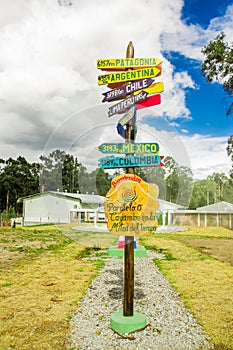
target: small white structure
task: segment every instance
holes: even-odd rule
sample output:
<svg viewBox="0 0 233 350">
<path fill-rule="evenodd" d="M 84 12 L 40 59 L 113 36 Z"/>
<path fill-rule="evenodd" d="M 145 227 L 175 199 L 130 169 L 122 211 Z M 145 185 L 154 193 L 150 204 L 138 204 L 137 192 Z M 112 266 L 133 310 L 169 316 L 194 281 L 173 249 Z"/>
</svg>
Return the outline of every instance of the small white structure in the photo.
<svg viewBox="0 0 233 350">
<path fill-rule="evenodd" d="M 172 224 L 180 224 L 186 226 L 205 226 L 203 227 L 212 226 L 222 226 L 231 229 L 233 228 L 233 204 L 226 202 L 222 201 L 217 203 L 205 206 L 200 207 L 195 210 L 178 210 L 174 211 L 171 215 L 171 220 Z"/>
<path fill-rule="evenodd" d="M 168 225 L 171 225 L 171 213 L 172 213 L 177 210 L 182 209 L 184 209 L 185 208 L 181 205 L 180 205 L 170 202 L 160 199 L 159 200 L 159 208 L 157 211 L 157 215 L 161 213 L 162 213 L 162 226 L 165 226 L 166 220 L 166 215 L 168 215 Z"/>
<path fill-rule="evenodd" d="M 79 215 L 81 221 L 88 221 L 89 215 L 95 211 L 98 207 L 102 207 L 104 202 L 104 197 L 98 195 L 90 194 L 85 194 L 73 193 L 54 191 L 49 191 L 44 193 L 40 193 L 30 196 L 22 198 L 23 204 L 23 209 L 24 225 L 31 225 L 41 223 L 70 223 L 70 221 Z M 74 216 L 72 218 L 70 213 Z"/>
</svg>

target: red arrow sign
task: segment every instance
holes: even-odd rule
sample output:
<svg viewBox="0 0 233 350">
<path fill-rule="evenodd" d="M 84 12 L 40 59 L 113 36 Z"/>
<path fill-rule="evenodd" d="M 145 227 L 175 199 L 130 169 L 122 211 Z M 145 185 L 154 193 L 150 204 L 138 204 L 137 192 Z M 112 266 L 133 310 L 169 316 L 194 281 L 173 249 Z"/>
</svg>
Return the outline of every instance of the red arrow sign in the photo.
<svg viewBox="0 0 233 350">
<path fill-rule="evenodd" d="M 144 101 L 143 101 L 136 103 L 136 106 L 137 110 L 144 108 L 154 106 L 152 105 L 157 105 L 161 103 L 161 95 L 159 94 L 157 94 L 149 97 Z"/>
</svg>

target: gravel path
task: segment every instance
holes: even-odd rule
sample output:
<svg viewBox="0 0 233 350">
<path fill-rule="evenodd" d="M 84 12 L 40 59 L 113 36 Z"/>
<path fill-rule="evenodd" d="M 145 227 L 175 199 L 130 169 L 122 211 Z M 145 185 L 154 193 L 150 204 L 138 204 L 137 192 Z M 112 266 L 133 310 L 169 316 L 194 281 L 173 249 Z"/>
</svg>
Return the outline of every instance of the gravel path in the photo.
<svg viewBox="0 0 233 350">
<path fill-rule="evenodd" d="M 161 258 L 161 255 L 154 252 L 147 251 L 147 258 L 135 258 L 135 292 L 134 311 L 140 312 L 146 315 L 148 326 L 142 331 L 132 333 L 123 337 L 113 331 L 110 326 L 110 316 L 116 311 L 122 310 L 123 296 L 123 258 L 108 258 L 105 266 L 89 287 L 86 297 L 80 303 L 77 312 L 71 320 L 71 349 L 90 350 L 136 349 L 149 350 L 199 350 L 208 348 L 208 337 L 194 319 L 193 315 L 189 313 L 175 291 L 158 269 L 153 262 L 153 258 Z"/>
</svg>

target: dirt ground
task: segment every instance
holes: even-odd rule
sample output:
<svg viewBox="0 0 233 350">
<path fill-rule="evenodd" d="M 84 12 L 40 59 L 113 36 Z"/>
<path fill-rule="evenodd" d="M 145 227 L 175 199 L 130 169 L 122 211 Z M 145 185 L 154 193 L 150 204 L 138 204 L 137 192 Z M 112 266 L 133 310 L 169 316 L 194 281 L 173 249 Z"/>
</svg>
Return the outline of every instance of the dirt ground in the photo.
<svg viewBox="0 0 233 350">
<path fill-rule="evenodd" d="M 230 263 L 233 267 L 233 239 L 228 239 L 218 238 L 220 239 L 212 238 L 197 238 L 191 237 L 193 238 L 185 237 L 177 237 L 177 241 L 178 240 L 196 249 L 202 253 L 206 254 L 221 261 Z"/>
</svg>

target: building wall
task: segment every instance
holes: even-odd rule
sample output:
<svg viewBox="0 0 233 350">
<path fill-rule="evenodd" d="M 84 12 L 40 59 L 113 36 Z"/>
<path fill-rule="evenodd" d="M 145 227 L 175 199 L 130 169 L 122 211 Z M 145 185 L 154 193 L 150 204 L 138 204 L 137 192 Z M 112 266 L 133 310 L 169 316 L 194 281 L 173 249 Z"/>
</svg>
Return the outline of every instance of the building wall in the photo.
<svg viewBox="0 0 233 350">
<path fill-rule="evenodd" d="M 92 222 L 94 222 L 96 219 L 96 222 L 107 222 L 107 219 L 104 210 L 96 212 L 94 209 L 88 208 L 90 209 L 75 209 L 71 210 L 70 215 L 70 223 Z"/>
<path fill-rule="evenodd" d="M 27 225 L 35 223 L 46 223 L 50 222 L 55 223 L 69 223 L 70 219 L 70 210 L 75 208 L 78 209 L 80 208 L 80 202 L 76 200 L 69 199 L 65 197 L 64 198 L 48 194 L 32 198 L 28 198 L 24 200 L 24 224 Z"/>
<path fill-rule="evenodd" d="M 178 224 L 186 226 L 222 226 L 231 229 L 233 229 L 233 213 L 199 213 L 192 211 L 188 212 L 174 212 L 170 214 L 171 216 L 171 224 L 174 225 L 178 225 Z"/>
</svg>

